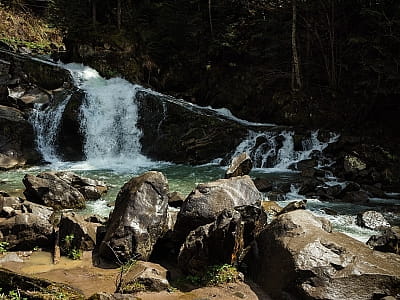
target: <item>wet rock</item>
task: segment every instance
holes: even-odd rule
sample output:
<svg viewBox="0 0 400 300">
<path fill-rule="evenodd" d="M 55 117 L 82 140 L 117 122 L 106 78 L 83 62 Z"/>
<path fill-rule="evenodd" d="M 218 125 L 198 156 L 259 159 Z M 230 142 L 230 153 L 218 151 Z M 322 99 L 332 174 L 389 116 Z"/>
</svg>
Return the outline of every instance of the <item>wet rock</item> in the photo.
<svg viewBox="0 0 400 300">
<path fill-rule="evenodd" d="M 26 174 L 23 179 L 23 182 L 26 188 L 24 194 L 28 200 L 40 204 L 52 207 L 55 209 L 74 208 L 85 208 L 85 198 L 79 191 L 64 180 L 60 178 L 53 173 L 41 173 L 36 176 Z"/>
<path fill-rule="evenodd" d="M 96 242 L 96 229 L 101 224 L 87 222 L 80 216 L 74 213 L 63 213 L 59 225 L 59 237 L 60 249 L 62 250 L 62 254 L 66 254 L 73 249 L 86 251 L 90 251 L 94 249 Z"/>
<path fill-rule="evenodd" d="M 330 208 L 326 207 L 322 208 L 322 210 L 328 215 L 334 216 L 338 215 L 338 212 Z"/>
<path fill-rule="evenodd" d="M 185 199 L 183 195 L 181 193 L 177 192 L 173 192 L 168 194 L 169 197 L 168 204 L 170 207 L 180 208 L 182 206 L 183 202 Z"/>
<path fill-rule="evenodd" d="M 298 299 L 373 299 L 375 295 L 388 296 L 396 296 L 400 291 L 400 256 L 389 253 L 383 253 L 371 250 L 368 246 L 343 234 L 331 231 L 330 221 L 315 216 L 304 210 L 297 210 L 278 217 L 262 231 L 257 239 L 258 250 L 253 254 L 255 258 L 250 266 L 250 272 L 258 284 L 274 298 L 279 299 L 285 298 Z"/>
<path fill-rule="evenodd" d="M 183 241 L 189 232 L 200 226 L 208 224 L 216 220 L 217 216 L 225 209 L 230 210 L 237 206 L 250 205 L 259 207 L 261 202 L 261 195 L 248 175 L 239 177 L 234 177 L 227 179 L 222 179 L 208 183 L 200 184 L 192 191 L 184 202 L 178 215 L 175 226 L 175 230 L 178 240 Z"/>
<path fill-rule="evenodd" d="M 255 178 L 253 181 L 257 189 L 261 192 L 268 192 L 272 190 L 273 186 L 273 182 L 268 179 L 264 178 Z"/>
<path fill-rule="evenodd" d="M 301 209 L 302 210 L 306 209 L 306 206 L 307 200 L 303 199 L 305 200 L 295 201 L 291 202 L 288 204 L 283 208 L 276 214 L 278 216 L 292 211 Z"/>
<path fill-rule="evenodd" d="M 162 173 L 151 171 L 132 179 L 122 187 L 117 197 L 115 207 L 110 217 L 108 224 L 107 232 L 100 246 L 99 253 L 101 257 L 111 260 L 115 260 L 115 255 L 121 262 L 125 262 L 139 253 L 141 260 L 147 260 L 152 253 L 154 245 L 157 241 L 167 230 L 168 185 L 167 180 Z"/>
<path fill-rule="evenodd" d="M 85 198 L 87 200 L 96 200 L 100 198 L 103 194 L 107 193 L 108 189 L 107 185 L 102 181 L 96 180 L 89 178 L 80 176 L 72 172 L 59 172 L 51 173 L 47 172 L 47 174 L 54 175 L 65 181 L 72 186 L 79 190 Z"/>
<path fill-rule="evenodd" d="M 317 180 L 313 178 L 305 178 L 301 184 L 299 191 L 299 194 L 304 195 L 309 194 L 313 194 L 315 193 L 317 188 L 320 184 L 321 183 Z"/>
<path fill-rule="evenodd" d="M 242 260 L 254 241 L 257 234 L 266 224 L 266 216 L 263 210 L 258 207 L 250 206 L 242 206 L 234 210 L 223 210 L 213 223 L 201 226 L 190 232 L 180 250 L 178 258 L 178 266 L 185 272 L 194 275 L 202 275 L 205 271 L 207 266 L 221 264 L 239 264 Z"/>
<path fill-rule="evenodd" d="M 342 193 L 343 195 L 348 192 L 358 192 L 361 188 L 359 184 L 355 182 L 351 181 L 347 181 L 345 187 L 343 189 Z"/>
<path fill-rule="evenodd" d="M 87 222 L 101 224 L 105 224 L 107 222 L 107 218 L 105 217 L 94 214 L 94 215 L 87 216 L 84 220 Z"/>
<path fill-rule="evenodd" d="M 383 198 L 387 198 L 387 196 L 384 191 L 380 188 L 376 186 L 370 185 L 362 185 L 363 190 L 364 190 L 371 196 L 369 197 Z"/>
<path fill-rule="evenodd" d="M 31 213 L 21 213 L 7 219 L 0 223 L 0 230 L 3 236 L 3 240 L 9 243 L 10 250 L 30 250 L 37 246 L 45 248 L 50 246 L 52 243 L 53 226 L 50 224 L 49 220 L 33 214 Z"/>
<path fill-rule="evenodd" d="M 326 185 L 317 187 L 315 195 L 316 195 L 320 198 L 319 199 L 327 201 L 332 201 L 339 197 L 342 192 L 342 186 L 338 184 L 336 185 L 330 186 Z"/>
<path fill-rule="evenodd" d="M 34 140 L 35 138 L 32 126 L 25 118 L 23 113 L 17 109 L 0 105 L 0 171 L 23 166 L 26 164 L 33 163 L 39 161 L 40 156 L 35 149 L 35 144 Z"/>
<path fill-rule="evenodd" d="M 386 229 L 379 235 L 375 235 L 371 236 L 369 240 L 367 241 L 367 245 L 371 246 L 375 250 L 385 252 L 389 252 L 397 254 L 400 254 L 400 227 L 396 226 L 394 226 L 394 227 Z"/>
<path fill-rule="evenodd" d="M 312 169 L 318 165 L 318 162 L 314 159 L 307 159 L 300 161 L 295 164 L 295 169 L 302 172 L 309 169 Z"/>
<path fill-rule="evenodd" d="M 251 159 L 249 155 L 245 152 L 244 152 L 239 155 L 233 158 L 225 174 L 225 178 L 229 178 L 239 176 L 248 175 L 250 172 L 252 168 L 253 164 Z"/>
<path fill-rule="evenodd" d="M 349 192 L 345 193 L 341 201 L 353 203 L 367 203 L 369 202 L 369 198 L 367 193 L 364 191 L 363 191 L 359 190 L 361 191 L 357 191 Z"/>
<path fill-rule="evenodd" d="M 46 219 L 52 222 L 54 211 L 52 208 L 42 205 L 35 203 L 33 203 L 28 201 L 24 201 L 22 204 L 21 209 L 23 213 L 30 213 L 35 215 L 41 218 Z"/>
<path fill-rule="evenodd" d="M 382 230 L 391 226 L 381 213 L 374 211 L 365 211 L 365 212 L 357 214 L 356 224 L 359 226 L 367 228 L 373 230 Z"/>
<path fill-rule="evenodd" d="M 271 191 L 267 193 L 267 197 L 268 201 L 275 201 L 273 202 L 284 201 L 285 199 L 285 193 L 283 193 Z"/>
<path fill-rule="evenodd" d="M 170 98 L 153 95 L 144 92 L 137 94 L 138 110 L 139 114 L 138 127 L 142 130 L 143 134 L 141 140 L 143 154 L 155 159 L 170 161 L 178 163 L 183 163 L 198 164 L 207 163 L 216 158 L 223 157 L 237 147 L 246 135 L 248 131 L 246 127 L 230 120 L 226 120 L 216 115 L 211 110 L 202 110 L 192 106 L 188 107 L 185 103 L 179 104 L 177 99 L 171 100 Z"/>
</svg>

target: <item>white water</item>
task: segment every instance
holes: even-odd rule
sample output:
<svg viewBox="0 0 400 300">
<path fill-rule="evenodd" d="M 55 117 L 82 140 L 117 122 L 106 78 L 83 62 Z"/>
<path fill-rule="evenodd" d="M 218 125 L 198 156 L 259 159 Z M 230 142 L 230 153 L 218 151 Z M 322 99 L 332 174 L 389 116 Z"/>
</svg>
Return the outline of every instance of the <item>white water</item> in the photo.
<svg viewBox="0 0 400 300">
<path fill-rule="evenodd" d="M 236 156 L 243 152 L 247 152 L 252 159 L 255 168 L 272 168 L 276 170 L 287 171 L 290 166 L 302 160 L 308 159 L 314 151 L 322 152 L 330 143 L 337 141 L 339 136 L 332 133 L 329 141 L 325 143 L 318 140 L 318 130 L 315 131 L 311 132 L 310 137 L 302 141 L 302 150 L 295 150 L 294 139 L 294 132 L 290 131 L 274 132 L 261 132 L 249 131 L 248 137 L 239 144 L 232 157 Z"/>
<path fill-rule="evenodd" d="M 36 144 L 39 151 L 42 155 L 44 160 L 51 163 L 57 163 L 60 159 L 55 148 L 55 143 L 57 139 L 59 128 L 60 121 L 65 108 L 70 99 L 70 96 L 68 96 L 57 106 L 48 106 L 44 108 L 44 104 L 35 104 L 35 108 L 29 119 L 33 126 L 35 132 L 36 140 Z"/>
</svg>

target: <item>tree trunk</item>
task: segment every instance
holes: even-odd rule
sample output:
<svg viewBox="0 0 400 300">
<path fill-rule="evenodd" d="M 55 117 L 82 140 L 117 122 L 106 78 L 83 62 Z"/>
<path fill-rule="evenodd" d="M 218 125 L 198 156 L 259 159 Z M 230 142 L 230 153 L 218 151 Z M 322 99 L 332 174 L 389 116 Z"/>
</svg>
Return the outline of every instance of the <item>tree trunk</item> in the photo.
<svg viewBox="0 0 400 300">
<path fill-rule="evenodd" d="M 117 3 L 117 25 L 119 32 L 121 29 L 121 13 L 122 15 L 121 6 L 121 0 L 118 0 Z"/>
<path fill-rule="evenodd" d="M 292 91 L 296 91 L 300 90 L 302 86 L 300 74 L 299 59 L 297 48 L 296 37 L 296 30 L 297 16 L 296 1 L 298 0 L 292 0 L 292 40 L 291 38 L 292 46 Z"/>
</svg>

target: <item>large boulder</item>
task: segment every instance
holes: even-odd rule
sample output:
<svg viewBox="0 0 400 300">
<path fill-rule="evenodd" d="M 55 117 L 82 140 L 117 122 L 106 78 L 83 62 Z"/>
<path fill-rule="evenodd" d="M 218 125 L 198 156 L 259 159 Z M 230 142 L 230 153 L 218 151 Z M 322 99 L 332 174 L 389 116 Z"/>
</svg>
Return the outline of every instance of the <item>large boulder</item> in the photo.
<svg viewBox="0 0 400 300">
<path fill-rule="evenodd" d="M 231 162 L 225 174 L 225 178 L 229 178 L 239 176 L 248 175 L 250 172 L 252 168 L 253 164 L 251 159 L 249 155 L 245 152 L 244 152 L 239 155 L 234 157 Z"/>
<path fill-rule="evenodd" d="M 391 227 L 389 223 L 380 212 L 374 211 L 369 210 L 361 213 L 357 214 L 356 224 L 359 226 L 374 230 L 383 230 Z"/>
<path fill-rule="evenodd" d="M 140 255 L 141 259 L 146 260 L 150 257 L 154 245 L 160 237 L 167 231 L 168 185 L 167 180 L 161 172 L 150 171 L 132 179 L 122 187 L 117 197 L 114 209 L 108 223 L 107 231 L 99 249 L 100 256 L 106 259 L 125 262 L 136 255 Z"/>
<path fill-rule="evenodd" d="M 329 221 L 315 216 L 307 210 L 297 210 L 282 215 L 275 219 L 259 236 L 257 240 L 258 249 L 254 253 L 254 259 L 251 265 L 251 273 L 255 279 L 273 298 L 316 299 L 373 299 L 377 297 L 392 296 L 396 297 L 400 292 L 400 257 L 390 253 L 383 253 L 371 250 L 368 246 L 341 233 L 332 232 Z"/>
<path fill-rule="evenodd" d="M 201 275 L 206 271 L 207 266 L 221 264 L 240 264 L 254 242 L 257 235 L 266 224 L 267 218 L 265 213 L 260 207 L 250 206 L 242 206 L 232 210 L 224 209 L 213 223 L 201 226 L 190 232 L 180 250 L 178 258 L 178 266 L 185 272 L 194 275 Z"/>
<path fill-rule="evenodd" d="M 37 203 L 52 207 L 56 209 L 75 208 L 85 208 L 85 199 L 81 192 L 72 186 L 67 182 L 54 174 L 55 173 L 45 172 L 35 176 L 26 173 L 23 179 L 23 183 L 26 187 L 24 194 L 28 200 Z"/>
<path fill-rule="evenodd" d="M 26 164 L 33 163 L 39 161 L 40 156 L 35 149 L 35 138 L 32 126 L 25 118 L 24 114 L 20 110 L 13 108 L 0 105 L 0 169 L 9 169 L 22 166 Z"/>
<path fill-rule="evenodd" d="M 183 242 L 189 232 L 200 226 L 208 224 L 215 221 L 218 215 L 225 209 L 231 210 L 238 206 L 248 205 L 260 207 L 262 198 L 260 193 L 249 176 L 245 175 L 246 176 L 234 177 L 227 179 L 221 179 L 208 183 L 200 184 L 192 191 L 184 202 L 178 215 L 174 230 L 179 241 Z"/>
<path fill-rule="evenodd" d="M 63 213 L 59 225 L 59 238 L 60 248 L 66 255 L 70 251 L 74 249 L 79 250 L 89 251 L 94 249 L 96 242 L 96 228 L 102 224 L 87 222 L 82 217 L 74 213 Z"/>
<path fill-rule="evenodd" d="M 386 229 L 380 234 L 371 236 L 369 240 L 367 241 L 367 245 L 371 246 L 375 250 L 381 251 L 384 252 L 390 252 L 398 254 L 400 254 L 400 227 L 396 226 L 394 226 L 394 227 Z"/>
<path fill-rule="evenodd" d="M 53 241 L 53 227 L 49 220 L 40 216 L 30 213 L 21 213 L 0 222 L 0 231 L 3 237 L 3 241 L 9 242 L 9 248 L 13 250 L 30 250 L 36 247 L 49 248 Z"/>
<path fill-rule="evenodd" d="M 139 115 L 138 126 L 143 132 L 141 140 L 142 148 L 142 152 L 146 155 L 155 159 L 183 163 L 200 164 L 209 162 L 214 159 L 222 157 L 231 152 L 243 139 L 247 134 L 247 130 L 244 126 L 230 120 L 225 119 L 206 108 L 202 109 L 180 100 L 165 96 L 160 96 L 142 92 L 137 94 L 138 111 Z"/>
</svg>

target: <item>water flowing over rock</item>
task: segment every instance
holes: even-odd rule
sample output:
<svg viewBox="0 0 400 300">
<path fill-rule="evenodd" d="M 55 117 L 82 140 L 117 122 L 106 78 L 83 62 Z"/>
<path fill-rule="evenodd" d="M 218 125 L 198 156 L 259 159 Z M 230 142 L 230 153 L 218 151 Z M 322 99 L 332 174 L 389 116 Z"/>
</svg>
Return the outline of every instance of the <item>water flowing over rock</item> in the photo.
<svg viewBox="0 0 400 300">
<path fill-rule="evenodd" d="M 250 205 L 260 207 L 261 199 L 261 195 L 248 175 L 243 176 L 226 179 L 221 179 L 211 182 L 198 185 L 191 193 L 184 202 L 178 215 L 175 227 L 175 231 L 179 240 L 183 241 L 191 230 L 195 229 L 199 226 L 205 225 L 215 221 L 218 215 L 225 209 L 231 210 L 237 206 Z"/>
<path fill-rule="evenodd" d="M 202 275 L 208 266 L 220 264 L 230 264 L 237 265 L 241 263 L 253 244 L 257 235 L 266 224 L 267 218 L 264 212 L 260 207 L 250 206 L 241 206 L 233 210 L 224 209 L 213 223 L 201 226 L 190 232 L 180 250 L 178 258 L 178 264 L 182 270 L 193 275 Z"/>
<path fill-rule="evenodd" d="M 138 177 L 133 178 L 122 187 L 117 197 L 115 207 L 109 221 L 106 234 L 100 246 L 99 253 L 101 257 L 109 260 L 125 262 L 139 253 L 141 259 L 147 260 L 152 253 L 153 247 L 159 237 L 163 235 L 167 229 L 168 186 L 167 180 L 161 172 L 149 171 Z"/>
<path fill-rule="evenodd" d="M 243 151 L 243 153 L 233 158 L 225 174 L 225 178 L 247 175 L 249 174 L 252 168 L 252 163 L 251 159 L 247 153 Z"/>
<path fill-rule="evenodd" d="M 258 251 L 253 254 L 256 258 L 250 268 L 253 275 L 258 283 L 276 299 L 291 297 L 302 299 L 370 299 L 377 297 L 392 296 L 396 297 L 400 292 L 400 256 L 373 251 L 364 244 L 340 233 L 333 233 L 329 221 L 314 216 L 309 211 L 297 210 L 277 217 L 257 238 Z"/>
<path fill-rule="evenodd" d="M 365 211 L 365 212 L 357 214 L 357 219 L 356 221 L 357 225 L 374 230 L 383 230 L 390 227 L 390 225 L 388 222 L 381 213 L 374 211 Z"/>
</svg>

